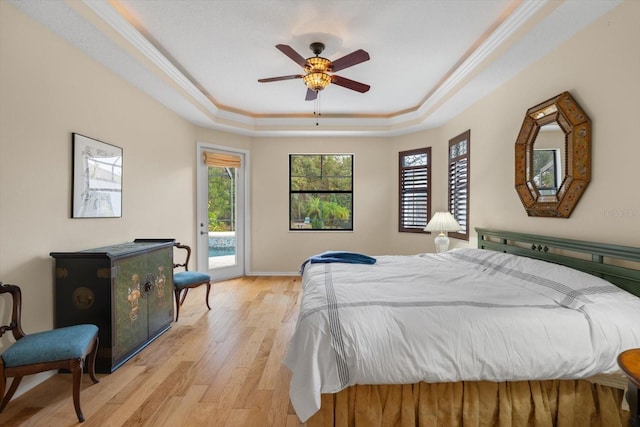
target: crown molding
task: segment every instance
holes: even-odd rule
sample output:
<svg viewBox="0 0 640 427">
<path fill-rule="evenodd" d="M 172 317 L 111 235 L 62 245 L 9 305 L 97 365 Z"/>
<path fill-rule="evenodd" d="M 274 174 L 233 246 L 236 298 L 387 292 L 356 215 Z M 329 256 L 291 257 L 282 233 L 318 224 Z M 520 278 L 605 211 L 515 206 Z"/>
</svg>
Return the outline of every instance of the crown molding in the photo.
<svg viewBox="0 0 640 427">
<path fill-rule="evenodd" d="M 420 105 L 405 109 L 403 113 L 389 115 L 385 117 L 333 117 L 321 118 L 321 126 L 315 126 L 315 119 L 306 116 L 256 117 L 251 115 L 220 108 L 188 78 L 159 50 L 148 40 L 119 12 L 106 0 L 82 0 L 83 4 L 112 29 L 140 55 L 156 67 L 157 71 L 167 78 L 188 97 L 190 102 L 207 115 L 215 128 L 234 130 L 239 133 L 260 135 L 279 134 L 283 132 L 293 132 L 301 135 L 335 133 L 354 135 L 367 135 L 381 133 L 397 134 L 409 132 L 417 126 L 422 127 L 432 111 L 449 96 L 479 67 L 525 23 L 546 4 L 548 0 L 532 1 L 523 1 L 478 45 Z"/>
</svg>

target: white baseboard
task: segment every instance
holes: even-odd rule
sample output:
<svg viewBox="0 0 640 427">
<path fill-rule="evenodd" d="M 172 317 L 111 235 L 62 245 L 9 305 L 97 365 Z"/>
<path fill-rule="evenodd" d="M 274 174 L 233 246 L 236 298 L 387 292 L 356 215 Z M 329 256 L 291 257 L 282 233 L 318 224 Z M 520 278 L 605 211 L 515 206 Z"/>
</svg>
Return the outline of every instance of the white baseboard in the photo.
<svg viewBox="0 0 640 427">
<path fill-rule="evenodd" d="M 271 272 L 251 272 L 247 273 L 247 276 L 300 276 L 300 273 L 296 271 L 297 272 L 275 272 L 269 271 Z"/>
</svg>

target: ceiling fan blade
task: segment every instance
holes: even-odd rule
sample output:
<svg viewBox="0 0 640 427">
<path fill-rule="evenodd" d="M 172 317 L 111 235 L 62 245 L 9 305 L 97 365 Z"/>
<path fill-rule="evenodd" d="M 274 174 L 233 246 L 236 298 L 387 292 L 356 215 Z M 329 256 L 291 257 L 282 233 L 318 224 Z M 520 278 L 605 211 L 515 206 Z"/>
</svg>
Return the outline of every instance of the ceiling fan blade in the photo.
<svg viewBox="0 0 640 427">
<path fill-rule="evenodd" d="M 310 89 L 308 89 L 306 95 L 305 100 L 308 101 L 314 100 L 316 99 L 318 94 L 317 92 Z"/>
<path fill-rule="evenodd" d="M 277 77 L 267 78 L 258 79 L 258 82 L 269 82 L 294 79 L 299 78 L 305 77 L 302 75 L 288 75 L 286 76 L 281 76 Z"/>
<path fill-rule="evenodd" d="M 370 86 L 359 82 L 342 77 L 336 75 L 332 75 L 332 83 L 361 93 L 367 92 L 370 88 Z"/>
<path fill-rule="evenodd" d="M 366 61 L 370 59 L 369 54 L 365 51 L 361 49 L 355 51 L 332 62 L 332 72 L 336 72 L 341 70 L 352 66 Z"/>
<path fill-rule="evenodd" d="M 275 46 L 279 50 L 299 65 L 304 68 L 306 64 L 306 59 L 304 58 L 294 50 L 294 49 L 287 45 L 281 44 L 279 44 Z"/>
</svg>

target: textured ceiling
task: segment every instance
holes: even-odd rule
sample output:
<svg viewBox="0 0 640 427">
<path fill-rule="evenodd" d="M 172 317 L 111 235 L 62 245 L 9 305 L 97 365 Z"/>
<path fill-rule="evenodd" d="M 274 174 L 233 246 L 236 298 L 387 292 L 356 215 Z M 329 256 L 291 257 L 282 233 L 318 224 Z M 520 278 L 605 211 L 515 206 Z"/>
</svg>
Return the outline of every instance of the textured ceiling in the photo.
<svg viewBox="0 0 640 427">
<path fill-rule="evenodd" d="M 13 4 L 185 118 L 197 125 L 251 135 L 386 135 L 408 133 L 442 124 L 558 45 L 617 4 L 620 0 L 589 0 L 586 8 L 584 0 L 324 0 L 110 0 L 8 0 Z M 259 84 L 259 78 L 303 73 L 298 65 L 274 47 L 277 43 L 289 45 L 304 57 L 313 56 L 308 45 L 316 40 L 327 45 L 321 56 L 334 60 L 358 49 L 365 49 L 370 55 L 370 60 L 338 72 L 340 76 L 371 85 L 371 90 L 363 94 L 332 84 L 320 93 L 319 106 L 322 116 L 317 127 L 313 118 L 314 102 L 304 101 L 306 88 L 300 79 Z"/>
</svg>

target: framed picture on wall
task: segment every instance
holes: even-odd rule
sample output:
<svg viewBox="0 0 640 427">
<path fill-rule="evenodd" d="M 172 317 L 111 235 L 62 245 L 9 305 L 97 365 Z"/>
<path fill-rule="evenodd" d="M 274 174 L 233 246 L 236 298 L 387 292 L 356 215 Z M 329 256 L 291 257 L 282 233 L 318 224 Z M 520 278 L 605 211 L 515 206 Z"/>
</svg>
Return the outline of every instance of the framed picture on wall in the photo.
<svg viewBox="0 0 640 427">
<path fill-rule="evenodd" d="M 122 188 L 123 154 L 122 148 L 87 137 L 77 133 L 72 133 L 73 154 L 72 161 L 73 178 L 72 183 L 72 218 L 113 218 L 122 216 Z"/>
</svg>

